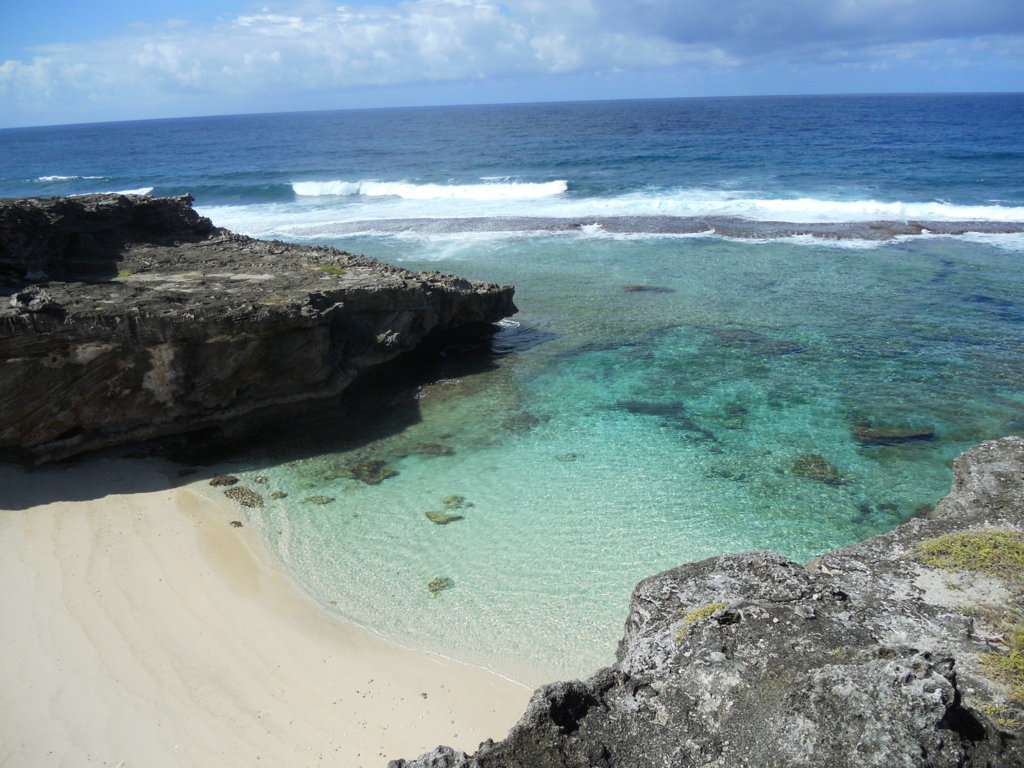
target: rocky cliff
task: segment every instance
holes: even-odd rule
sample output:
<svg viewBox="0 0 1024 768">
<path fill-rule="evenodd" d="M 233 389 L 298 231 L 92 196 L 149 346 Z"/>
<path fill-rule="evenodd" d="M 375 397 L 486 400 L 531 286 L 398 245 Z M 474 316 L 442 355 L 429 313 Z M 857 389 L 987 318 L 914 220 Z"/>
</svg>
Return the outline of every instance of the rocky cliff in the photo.
<svg viewBox="0 0 1024 768">
<path fill-rule="evenodd" d="M 116 195 L 92 195 L 69 198 L 0 200 L 0 453 L 42 461 L 129 441 L 208 428 L 258 426 L 260 418 L 288 405 L 325 403 L 345 390 L 359 375 L 427 342 L 457 331 L 493 323 L 515 312 L 512 288 L 435 273 L 416 273 L 326 247 L 306 247 L 254 240 L 218 228 L 192 210 L 190 197 L 162 198 Z"/>
<path fill-rule="evenodd" d="M 911 519 L 892 532 L 824 555 L 805 567 L 767 551 L 731 554 L 681 566 L 644 580 L 634 590 L 615 664 L 582 681 L 556 683 L 537 690 L 522 718 L 502 742 L 486 741 L 472 757 L 443 746 L 413 761 L 392 761 L 391 768 L 570 768 L 733 767 L 879 768 L 1024 765 L 1024 505 L 1024 439 L 1013 437 L 978 445 L 956 460 L 953 490 L 927 518 Z"/>
</svg>

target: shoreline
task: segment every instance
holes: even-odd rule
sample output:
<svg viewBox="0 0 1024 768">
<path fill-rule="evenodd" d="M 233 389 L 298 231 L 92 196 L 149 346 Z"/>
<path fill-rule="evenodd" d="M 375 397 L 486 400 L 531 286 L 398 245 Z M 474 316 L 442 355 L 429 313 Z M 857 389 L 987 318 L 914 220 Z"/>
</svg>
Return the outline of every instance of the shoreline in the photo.
<svg viewBox="0 0 1024 768">
<path fill-rule="evenodd" d="M 231 527 L 232 507 L 186 485 L 174 488 L 173 465 L 151 461 L 93 458 L 74 467 L 30 471 L 0 467 L 0 544 L 6 556 L 0 561 L 0 643 L 0 682 L 9 695 L 0 705 L 0 764 L 39 766 L 70 764 L 172 766 L 252 764 L 370 766 L 424 752 L 443 742 L 471 751 L 486 737 L 500 738 L 519 718 L 533 690 L 491 672 L 432 654 L 410 650 L 331 615 L 296 585 L 253 529 Z"/>
</svg>

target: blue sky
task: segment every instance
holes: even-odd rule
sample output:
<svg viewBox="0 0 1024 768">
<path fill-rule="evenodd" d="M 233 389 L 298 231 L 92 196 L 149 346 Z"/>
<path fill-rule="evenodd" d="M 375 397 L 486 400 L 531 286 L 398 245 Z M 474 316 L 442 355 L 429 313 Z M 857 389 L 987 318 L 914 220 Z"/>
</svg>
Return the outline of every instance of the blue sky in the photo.
<svg viewBox="0 0 1024 768">
<path fill-rule="evenodd" d="M 0 4 L 0 127 L 218 114 L 396 106 L 616 98 L 767 94 L 986 91 L 1024 91 L 1024 2 L 1020 0 L 509 0 L 383 0 L 342 4 L 313 0 L 252 3 L 229 0 L 121 0 L 25 2 L 9 0 Z"/>
</svg>

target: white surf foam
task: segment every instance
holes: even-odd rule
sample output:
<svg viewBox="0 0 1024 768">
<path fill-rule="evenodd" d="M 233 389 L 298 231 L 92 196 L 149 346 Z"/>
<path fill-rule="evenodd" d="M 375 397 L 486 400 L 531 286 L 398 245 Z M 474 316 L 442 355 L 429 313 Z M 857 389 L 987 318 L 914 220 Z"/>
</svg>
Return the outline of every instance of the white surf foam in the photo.
<svg viewBox="0 0 1024 768">
<path fill-rule="evenodd" d="M 505 228 L 502 220 L 538 219 L 536 235 L 552 236 L 551 221 L 579 221 L 586 225 L 565 231 L 579 237 L 606 238 L 665 237 L 661 232 L 620 232 L 607 221 L 615 217 L 661 217 L 732 218 L 755 222 L 826 224 L 873 221 L 997 222 L 1024 223 L 1024 205 L 964 205 L 947 202 L 917 202 L 759 197 L 745 191 L 700 189 L 646 189 L 610 197 L 572 197 L 564 181 L 542 183 L 503 182 L 462 185 L 420 185 L 401 182 L 294 182 L 293 188 L 306 191 L 291 202 L 205 206 L 200 211 L 219 225 L 250 236 L 329 240 L 357 236 L 452 238 L 463 232 L 490 238 L 497 236 L 520 237 L 526 234 L 521 220 Z M 807 236 L 806 242 L 841 247 L 874 247 L 870 241 L 831 240 Z M 472 222 L 464 227 L 456 219 L 489 220 L 484 227 Z M 707 236 L 707 231 L 682 236 Z M 997 241 L 1007 236 L 991 235 Z"/>
<path fill-rule="evenodd" d="M 762 197 L 750 192 L 703 189 L 646 189 L 608 197 L 572 197 L 565 180 L 544 183 L 502 182 L 462 185 L 445 185 L 366 181 L 293 182 L 292 186 L 301 199 L 329 206 L 330 196 L 343 198 L 332 204 L 346 220 L 413 218 L 453 218 L 483 216 L 529 216 L 547 218 L 599 219 L 616 216 L 734 217 L 754 221 L 801 223 L 829 223 L 875 221 L 995 221 L 1024 223 L 1024 205 L 968 205 L 937 201 L 883 201 L 871 199 L 841 200 L 811 197 L 789 198 Z"/>
<path fill-rule="evenodd" d="M 568 185 L 564 179 L 541 183 L 508 181 L 499 183 L 495 181 L 479 184 L 420 184 L 405 182 L 390 182 L 370 180 L 350 181 L 336 180 L 332 181 L 314 181 L 292 182 L 292 188 L 296 195 L 314 197 L 327 196 L 395 197 L 407 200 L 479 200 L 483 201 L 504 200 L 527 200 L 555 196 L 566 192 Z"/>
<path fill-rule="evenodd" d="M 969 233 L 957 236 L 967 241 L 997 247 L 1003 250 L 1019 253 L 1024 253 L 1024 233 Z"/>
<path fill-rule="evenodd" d="M 909 220 L 928 221 L 989 221 L 1024 222 L 1024 208 L 999 205 L 958 205 L 945 202 L 885 202 L 873 200 L 836 201 L 811 198 L 787 199 L 740 199 L 722 202 L 716 207 L 724 213 L 750 219 L 766 221 L 809 222 L 905 221 Z"/>
<path fill-rule="evenodd" d="M 49 175 L 37 177 L 36 181 L 45 182 L 49 182 L 75 180 L 81 180 L 79 179 L 89 180 L 102 179 L 102 176 L 89 176 L 67 175 Z"/>
</svg>

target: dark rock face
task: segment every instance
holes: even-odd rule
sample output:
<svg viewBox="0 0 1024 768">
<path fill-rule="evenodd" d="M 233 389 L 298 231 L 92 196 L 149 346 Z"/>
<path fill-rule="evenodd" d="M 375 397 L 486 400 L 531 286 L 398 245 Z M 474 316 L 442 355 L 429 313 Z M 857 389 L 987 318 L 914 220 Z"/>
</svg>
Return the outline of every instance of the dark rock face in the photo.
<svg viewBox="0 0 1024 768">
<path fill-rule="evenodd" d="M 491 323 L 516 312 L 512 288 L 435 273 L 416 273 L 329 248 L 297 246 L 242 237 L 217 228 L 191 208 L 191 197 L 90 196 L 0 201 L 0 452 L 40 462 L 123 442 L 211 427 L 236 426 L 275 409 L 337 396 L 362 373 L 447 333 Z"/>
<path fill-rule="evenodd" d="M 191 207 L 191 197 L 161 198 L 119 195 L 89 195 L 66 198 L 30 199 L 0 199 L 0 281 L 19 285 L 26 279 L 67 281 L 111 277 L 117 274 L 116 264 L 122 251 L 134 245 L 169 246 L 204 241 L 216 232 L 226 234 L 225 230 L 217 230 L 208 219 L 199 216 Z"/>
<path fill-rule="evenodd" d="M 767 551 L 732 554 L 680 566 L 642 581 L 635 589 L 615 664 L 582 681 L 556 683 L 538 688 L 522 718 L 502 742 L 486 741 L 472 757 L 443 747 L 412 761 L 393 761 L 390 768 L 607 768 L 779 766 L 817 768 L 988 766 L 1024 766 L 1024 742 L 1019 738 L 1020 708 L 1010 687 L 993 678 L 985 656 L 1004 652 L 1004 639 L 984 617 L 1009 612 L 1019 620 L 1022 578 L 1009 581 L 942 570 L 923 564 L 915 548 L 923 541 L 966 529 L 1024 530 L 1024 439 L 1014 437 L 979 445 L 957 459 L 953 490 L 927 519 L 914 518 L 890 533 L 824 555 L 805 567 Z"/>
</svg>

